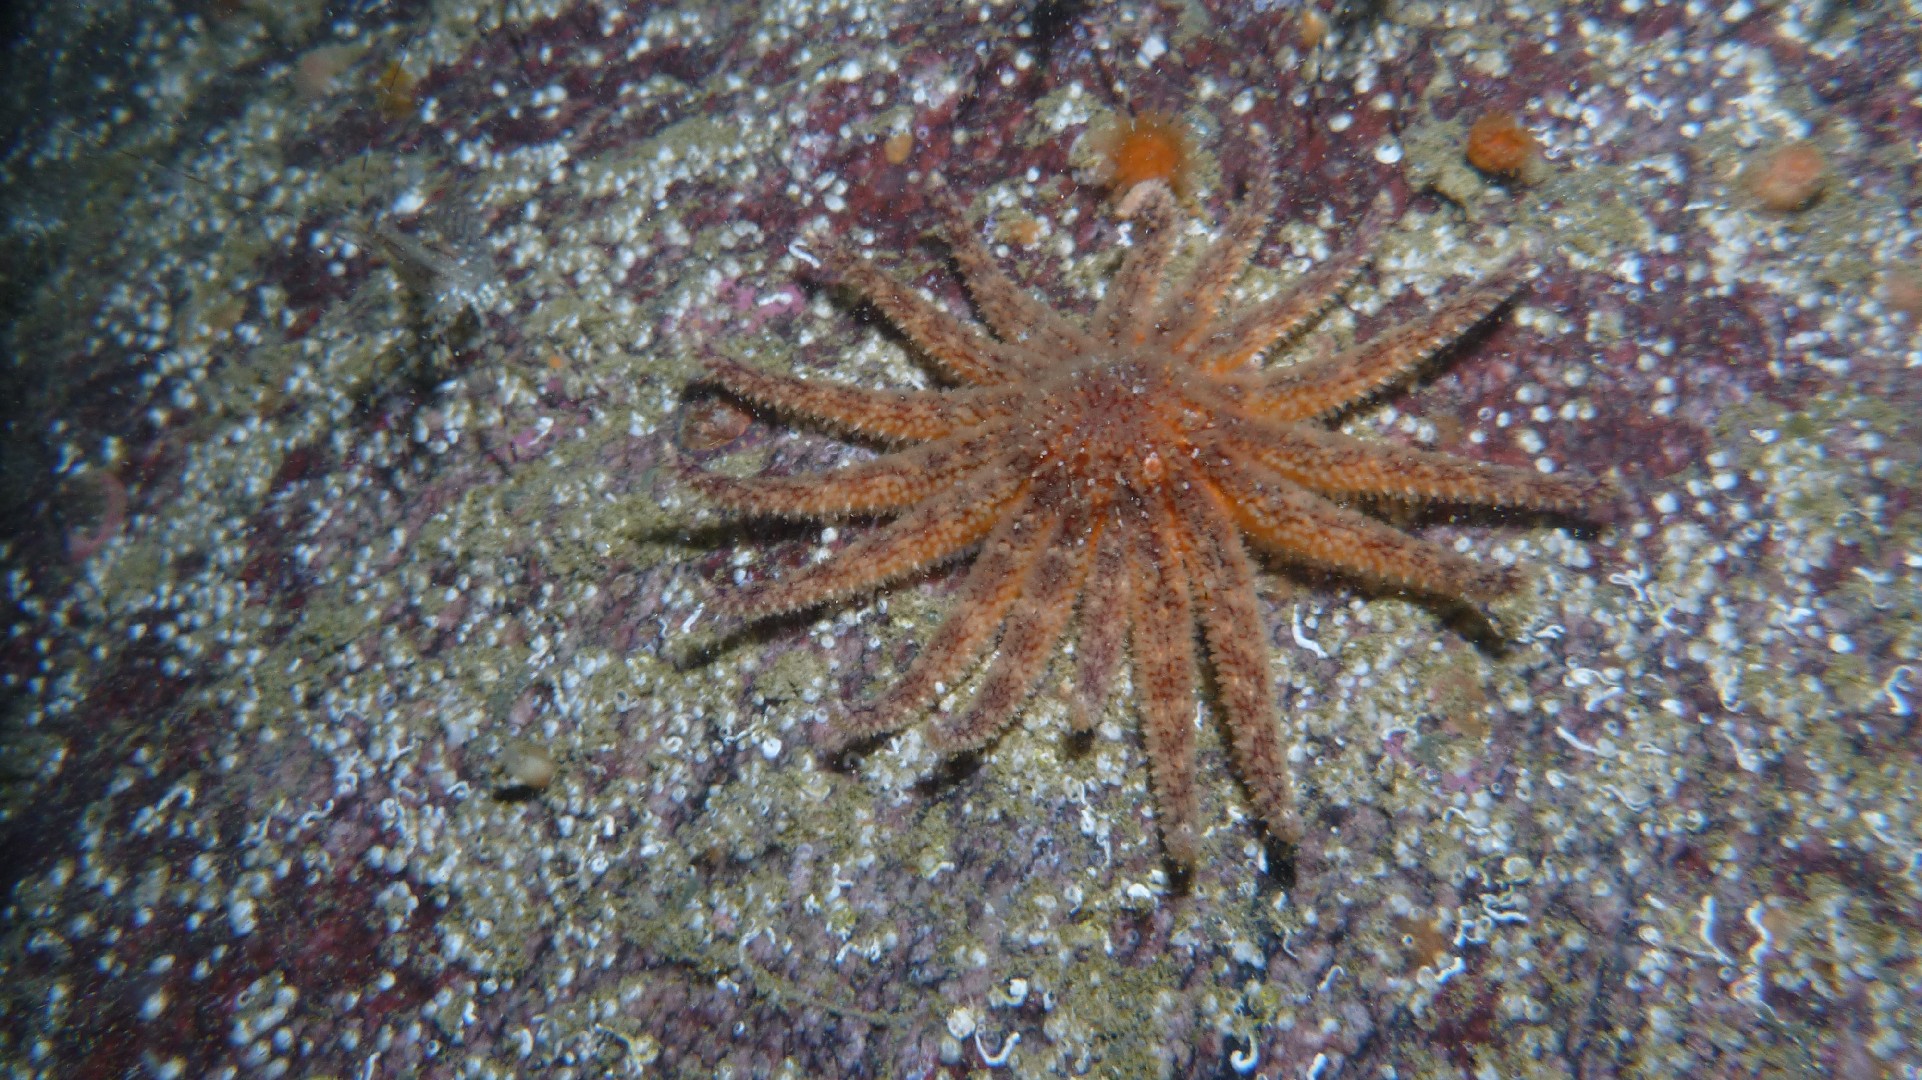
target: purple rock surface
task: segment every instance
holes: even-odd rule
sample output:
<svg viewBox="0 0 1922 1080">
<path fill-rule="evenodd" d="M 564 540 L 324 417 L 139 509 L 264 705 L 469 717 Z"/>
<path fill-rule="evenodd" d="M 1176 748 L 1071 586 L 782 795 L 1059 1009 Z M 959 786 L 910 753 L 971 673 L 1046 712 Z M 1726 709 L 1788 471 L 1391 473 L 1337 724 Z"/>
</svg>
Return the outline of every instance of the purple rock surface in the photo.
<svg viewBox="0 0 1922 1080">
<path fill-rule="evenodd" d="M 1900 6 L 1647 0 L 1306 6 L 1274 0 L 383 4 L 201 0 L 133 5 L 39 3 L 17 14 L 0 170 L 6 399 L 0 725 L 0 1067 L 14 1077 L 1048 1077 L 1905 1076 L 1922 1066 L 1922 735 L 1922 348 L 1915 147 L 1922 144 L 1922 42 Z M 1281 716 L 1310 832 L 1296 851 L 1264 844 L 1205 705 L 1201 864 L 1185 881 L 1163 864 L 1132 707 L 1122 694 L 1086 746 L 1069 739 L 1062 696 L 1045 688 L 977 761 L 941 763 L 913 730 L 841 763 L 814 750 L 827 717 L 899 675 L 953 598 L 954 569 L 705 648 L 698 629 L 716 592 L 840 548 L 871 526 L 735 525 L 699 508 L 674 468 L 805 474 L 870 452 L 688 389 L 708 356 L 869 386 L 927 385 L 912 351 L 818 268 L 828 244 L 857 246 L 958 313 L 968 299 L 929 232 L 942 179 L 1015 277 L 1055 307 L 1089 311 L 1131 233 L 1091 174 L 1089 130 L 1146 111 L 1176 116 L 1192 133 L 1191 242 L 1215 231 L 1254 168 L 1255 124 L 1271 134 L 1282 202 L 1240 300 L 1269 295 L 1339 248 L 1378 191 L 1406 206 L 1369 273 L 1303 347 L 1372 333 L 1525 250 L 1540 271 L 1510 309 L 1407 385 L 1341 419 L 1349 432 L 1507 464 L 1610 476 L 1623 498 L 1596 519 L 1380 510 L 1425 537 L 1522 570 L 1524 585 L 1481 618 L 1277 565 L 1261 576 Z M 1468 126 L 1491 110 L 1512 113 L 1540 153 L 1520 178 L 1483 176 L 1463 156 Z M 1801 209 L 1764 205 L 1775 150 L 1816 146 L 1826 167 Z"/>
</svg>

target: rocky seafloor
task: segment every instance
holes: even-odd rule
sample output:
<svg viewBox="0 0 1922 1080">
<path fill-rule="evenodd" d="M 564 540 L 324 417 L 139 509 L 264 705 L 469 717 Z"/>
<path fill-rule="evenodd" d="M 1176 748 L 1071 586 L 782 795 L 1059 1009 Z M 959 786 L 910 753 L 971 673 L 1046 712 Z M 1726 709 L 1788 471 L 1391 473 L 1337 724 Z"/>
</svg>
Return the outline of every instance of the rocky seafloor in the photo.
<svg viewBox="0 0 1922 1080">
<path fill-rule="evenodd" d="M 1399 1077 L 1912 1075 L 1921 1060 L 1922 551 L 1917 147 L 1922 144 L 1922 12 L 1910 3 L 1383 3 L 1319 9 L 1278 2 L 343 3 L 34 4 L 15 14 L 0 182 L 0 293 L 6 325 L 0 843 L 0 1060 L 11 1077 L 1123 1076 Z M 731 472 L 810 472 L 868 452 L 686 388 L 710 355 L 878 387 L 926 384 L 906 344 L 814 268 L 824 244 L 863 246 L 957 312 L 968 301 L 928 230 L 940 176 L 1016 277 L 1053 305 L 1086 311 L 1128 234 L 1086 161 L 1091 127 L 1148 112 L 1174 115 L 1193 132 L 1192 232 L 1213 231 L 1250 173 L 1254 124 L 1273 135 L 1279 225 L 1239 295 L 1266 296 L 1328 255 L 1379 190 L 1408 208 L 1322 337 L 1368 333 L 1525 247 L 1540 271 L 1511 309 L 1408 386 L 1343 419 L 1349 431 L 1492 461 L 1609 476 L 1622 505 L 1595 521 L 1426 513 L 1406 525 L 1523 575 L 1480 634 L 1445 607 L 1273 566 L 1261 579 L 1284 727 L 1310 831 L 1295 851 L 1263 843 L 1213 724 L 1202 725 L 1202 860 L 1186 881 L 1163 864 L 1132 706 L 1119 699 L 1087 746 L 1067 738 L 1061 696 L 1046 689 L 977 761 L 944 767 L 912 732 L 842 763 L 813 750 L 825 719 L 901 671 L 955 591 L 953 570 L 689 655 L 688 629 L 719 590 L 842 547 L 868 527 L 735 526 L 703 514 L 672 473 L 680 459 Z M 1501 180 L 1464 162 L 1469 124 L 1508 111 L 1541 148 L 1525 175 Z M 1820 151 L 1812 202 L 1771 196 L 1768 172 L 1788 145 Z"/>
</svg>

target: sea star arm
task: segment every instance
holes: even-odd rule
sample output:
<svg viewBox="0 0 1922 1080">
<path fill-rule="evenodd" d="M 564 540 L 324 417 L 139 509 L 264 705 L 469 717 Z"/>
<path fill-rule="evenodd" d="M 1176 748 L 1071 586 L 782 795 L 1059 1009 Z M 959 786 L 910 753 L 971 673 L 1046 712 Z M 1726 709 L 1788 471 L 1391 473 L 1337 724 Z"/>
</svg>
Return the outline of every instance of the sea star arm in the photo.
<svg viewBox="0 0 1922 1080">
<path fill-rule="evenodd" d="M 957 716 L 943 717 L 932 726 L 929 745 L 940 753 L 955 753 L 977 748 L 1004 728 L 1033 690 L 1055 654 L 1088 570 L 1090 555 L 1085 515 L 1070 512 L 1063 520 L 1057 534 L 1027 574 L 1007 618 L 994 659 L 967 709 Z"/>
<path fill-rule="evenodd" d="M 1000 385 L 1020 376 L 1022 364 L 1006 349 L 970 325 L 960 321 L 902 283 L 882 273 L 864 259 L 843 251 L 830 257 L 835 270 L 842 280 L 865 296 L 943 372 L 961 381 L 981 385 Z"/>
<path fill-rule="evenodd" d="M 1348 248 L 1298 281 L 1289 291 L 1252 307 L 1212 333 L 1201 336 L 1176 354 L 1189 356 L 1202 371 L 1217 375 L 1234 370 L 1277 342 L 1292 339 L 1325 312 L 1355 280 L 1368 261 L 1375 242 L 1387 222 L 1393 204 L 1384 197 L 1377 200 Z"/>
<path fill-rule="evenodd" d="M 1105 705 L 1127 636 L 1130 578 L 1124 529 L 1111 519 L 1103 522 L 1095 539 L 1094 561 L 1080 601 L 1079 630 L 1075 653 L 1076 661 L 1070 709 L 1071 729 L 1078 733 L 1092 731 Z"/>
<path fill-rule="evenodd" d="M 1272 170 L 1259 168 L 1248 193 L 1238 205 L 1219 239 L 1210 245 L 1186 285 L 1170 291 L 1161 304 L 1160 323 L 1171 328 L 1167 346 L 1178 355 L 1186 355 L 1198 337 L 1210 329 L 1228 289 L 1240 278 L 1269 227 L 1271 210 L 1276 198 Z M 1258 159 L 1265 161 L 1270 157 L 1264 143 Z"/>
<path fill-rule="evenodd" d="M 1266 644 L 1266 632 L 1255 602 L 1254 572 L 1237 529 L 1217 490 L 1198 479 L 1178 493 L 1187 529 L 1196 537 L 1193 560 L 1200 623 L 1215 676 L 1218 696 L 1237 762 L 1253 801 L 1271 835 L 1291 844 L 1302 836 L 1291 775 L 1281 737 Z"/>
<path fill-rule="evenodd" d="M 711 358 L 706 363 L 709 382 L 751 403 L 838 427 L 859 435 L 899 441 L 923 441 L 935 439 L 1005 412 L 1004 394 L 994 390 L 920 391 L 875 390 L 765 373 L 729 359 Z"/>
<path fill-rule="evenodd" d="M 818 519 L 901 510 L 923 501 L 964 473 L 987 462 L 1006 439 L 1004 423 L 982 430 L 975 430 L 817 475 L 737 479 L 698 469 L 685 469 L 682 479 L 710 500 L 732 510 L 751 514 Z"/>
<path fill-rule="evenodd" d="M 1157 313 L 1157 293 L 1167 265 L 1173 254 L 1179 231 L 1173 225 L 1173 195 L 1164 184 L 1157 183 L 1146 189 L 1146 198 L 1136 215 L 1135 240 L 1099 304 L 1090 324 L 1094 332 L 1122 347 L 1141 344 L 1153 329 Z"/>
<path fill-rule="evenodd" d="M 1002 271 L 970 227 L 958 205 L 950 199 L 942 199 L 948 223 L 945 236 L 977 310 L 996 335 L 1006 342 L 1043 355 L 1083 354 L 1093 350 L 1094 342 L 1089 335 L 1028 294 Z"/>
<path fill-rule="evenodd" d="M 815 563 L 772 581 L 724 597 L 722 611 L 740 618 L 753 619 L 814 606 L 868 591 L 902 576 L 951 558 L 989 532 L 1018 491 L 1019 481 L 1005 468 L 988 468 L 975 473 L 852 544 L 834 558 Z"/>
<path fill-rule="evenodd" d="M 1147 506 L 1152 528 L 1138 530 L 1131 561 L 1135 587 L 1130 589 L 1132 659 L 1146 751 L 1165 850 L 1173 863 L 1193 866 L 1197 845 L 1194 826 L 1196 820 L 1194 690 L 1199 681 L 1194 646 L 1194 621 L 1187 572 L 1181 550 L 1184 545 L 1165 503 L 1157 496 Z"/>
<path fill-rule="evenodd" d="M 1432 315 L 1396 325 L 1358 345 L 1326 357 L 1296 364 L 1252 378 L 1241 408 L 1249 414 L 1284 421 L 1298 421 L 1322 416 L 1370 395 L 1405 374 L 1468 331 L 1508 300 L 1522 284 L 1512 264 L 1483 284 L 1459 292 Z"/>
<path fill-rule="evenodd" d="M 1512 581 L 1500 568 L 1486 566 L 1398 531 L 1366 515 L 1342 508 L 1267 470 L 1218 459 L 1208 464 L 1207 472 L 1227 497 L 1245 534 L 1290 557 L 1435 594 L 1485 599 L 1507 591 Z"/>
<path fill-rule="evenodd" d="M 919 653 L 907 672 L 880 697 L 841 716 L 829 738 L 834 747 L 844 747 L 900 728 L 931 703 L 944 685 L 952 685 L 986 650 L 1043 551 L 1058 536 L 1059 520 L 1030 503 L 1002 518 L 984 545 L 948 615 Z"/>
<path fill-rule="evenodd" d="M 1258 462 L 1301 486 L 1323 494 L 1365 494 L 1479 505 L 1575 510 L 1594 505 L 1606 492 L 1602 482 L 1577 474 L 1548 475 L 1529 469 L 1481 463 L 1431 451 L 1367 441 L 1305 425 L 1254 424 L 1225 424 L 1217 442 L 1223 453 L 1241 460 Z"/>
</svg>

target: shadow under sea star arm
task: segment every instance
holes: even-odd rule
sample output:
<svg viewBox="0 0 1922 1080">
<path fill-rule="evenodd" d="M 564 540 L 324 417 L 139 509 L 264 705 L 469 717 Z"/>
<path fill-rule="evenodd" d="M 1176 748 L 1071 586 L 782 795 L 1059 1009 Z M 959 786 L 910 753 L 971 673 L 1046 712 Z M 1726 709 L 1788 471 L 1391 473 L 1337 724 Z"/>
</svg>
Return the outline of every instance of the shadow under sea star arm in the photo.
<svg viewBox="0 0 1922 1080">
<path fill-rule="evenodd" d="M 720 612 L 747 620 L 815 606 L 868 591 L 895 579 L 953 557 L 988 533 L 1020 489 L 1021 481 L 1003 466 L 980 470 L 852 544 L 837 555 L 762 584 L 722 595 Z"/>
<path fill-rule="evenodd" d="M 1264 468 L 1217 459 L 1205 465 L 1208 476 L 1220 487 L 1245 534 L 1279 553 L 1315 564 L 1410 588 L 1430 595 L 1485 600 L 1507 591 L 1513 578 L 1501 568 L 1479 564 L 1438 546 L 1403 533 L 1375 519 L 1337 505 Z"/>
<path fill-rule="evenodd" d="M 1238 460 L 1259 462 L 1289 480 L 1318 493 L 1330 495 L 1363 494 L 1479 505 L 1572 511 L 1592 508 L 1608 501 L 1607 484 L 1579 473 L 1544 474 L 1532 469 L 1488 464 L 1431 451 L 1365 440 L 1303 424 L 1238 423 L 1218 434 L 1220 451 Z"/>
<path fill-rule="evenodd" d="M 1110 510 L 1104 514 L 1093 541 L 1095 552 L 1089 578 L 1081 596 L 1073 688 L 1070 704 L 1071 730 L 1079 734 L 1093 730 L 1107 701 L 1113 678 L 1121 660 L 1127 634 L 1130 580 L 1125 533 Z"/>
<path fill-rule="evenodd" d="M 904 284 L 884 274 L 865 259 L 843 250 L 830 255 L 830 264 L 840 278 L 867 298 L 944 373 L 960 381 L 980 385 L 1002 385 L 1021 374 L 1025 366 L 1009 348 L 997 343 L 972 326 L 962 322 Z"/>
<path fill-rule="evenodd" d="M 1470 330 L 1504 304 L 1523 283 L 1512 262 L 1488 281 L 1455 294 L 1440 309 L 1429 315 L 1393 326 L 1362 343 L 1328 356 L 1309 360 L 1250 378 L 1240 407 L 1249 414 L 1287 422 L 1321 417 L 1369 396 L 1398 379 Z"/>
<path fill-rule="evenodd" d="M 1135 217 L 1134 240 L 1098 306 L 1089 326 L 1094 333 L 1120 346 L 1141 345 L 1153 330 L 1158 313 L 1157 296 L 1167 265 L 1172 257 L 1179 232 L 1173 220 L 1173 195 L 1165 183 L 1154 182 L 1136 189 L 1145 192 L 1145 198 Z"/>
<path fill-rule="evenodd" d="M 1193 866 L 1197 847 L 1194 823 L 1197 816 L 1195 744 L 1195 691 L 1199 682 L 1195 651 L 1195 626 L 1188 575 L 1181 550 L 1190 538 L 1181 537 L 1165 502 L 1158 495 L 1149 501 L 1150 528 L 1133 531 L 1135 543 L 1130 561 L 1137 576 L 1129 592 L 1133 675 L 1142 721 L 1143 738 L 1165 851 L 1172 862 L 1180 866 Z"/>
<path fill-rule="evenodd" d="M 1216 679 L 1217 692 L 1234 753 L 1256 809 L 1272 836 L 1290 843 L 1298 842 L 1302 831 L 1281 732 L 1270 670 L 1265 628 L 1257 608 L 1253 567 L 1228 509 L 1213 486 L 1198 480 L 1178 490 L 1181 513 L 1196 541 L 1192 558 L 1200 623 Z"/>
<path fill-rule="evenodd" d="M 1001 392 L 975 389 L 951 391 L 915 390 L 877 390 L 783 376 L 760 371 L 730 359 L 709 358 L 706 381 L 753 404 L 828 425 L 859 435 L 898 441 L 922 441 L 936 439 L 1006 411 Z"/>
<path fill-rule="evenodd" d="M 1095 340 L 1025 291 L 1000 268 L 968 224 L 958 204 L 946 196 L 941 199 L 947 222 L 944 234 L 968 290 L 983 320 L 1003 341 L 1031 352 L 1036 359 L 1085 354 L 1094 350 Z"/>
<path fill-rule="evenodd" d="M 953 482 L 955 478 L 990 461 L 1007 438 L 1005 422 L 917 446 L 821 474 L 739 479 L 690 468 L 683 471 L 682 480 L 709 500 L 730 510 L 756 515 L 818 519 L 900 510 L 915 505 Z"/>
<path fill-rule="evenodd" d="M 1256 355 L 1280 341 L 1292 339 L 1330 308 L 1354 281 L 1370 258 L 1376 241 L 1392 214 L 1392 201 L 1385 195 L 1379 196 L 1348 247 L 1321 266 L 1309 272 L 1284 293 L 1252 307 L 1210 333 L 1185 335 L 1194 340 L 1176 353 L 1190 357 L 1201 370 L 1214 374 L 1226 373 L 1245 364 Z"/>
<path fill-rule="evenodd" d="M 1056 534 L 1026 575 L 1005 622 L 995 657 L 964 713 L 939 718 L 931 728 L 929 744 L 940 753 L 956 753 L 982 746 L 1013 718 L 1053 659 L 1088 572 L 1091 554 L 1085 510 L 1072 510 L 1064 516 Z"/>
<path fill-rule="evenodd" d="M 899 729 L 932 703 L 945 686 L 953 686 L 989 646 L 1037 561 L 1058 536 L 1060 520 L 1029 501 L 1003 514 L 975 560 L 949 614 L 923 646 L 906 673 L 878 698 L 846 713 L 833 723 L 829 739 L 830 749 L 837 749 Z"/>
</svg>

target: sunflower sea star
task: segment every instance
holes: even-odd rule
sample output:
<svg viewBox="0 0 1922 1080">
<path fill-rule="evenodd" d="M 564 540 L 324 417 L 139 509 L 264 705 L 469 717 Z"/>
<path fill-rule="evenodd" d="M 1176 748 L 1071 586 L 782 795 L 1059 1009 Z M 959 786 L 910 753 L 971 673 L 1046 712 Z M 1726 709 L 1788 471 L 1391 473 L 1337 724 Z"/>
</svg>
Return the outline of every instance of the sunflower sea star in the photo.
<svg viewBox="0 0 1922 1080">
<path fill-rule="evenodd" d="M 1490 465 L 1340 434 L 1321 421 L 1399 379 L 1504 304 L 1523 278 L 1515 262 L 1425 314 L 1352 347 L 1272 369 L 1253 361 L 1311 325 L 1356 278 L 1389 215 L 1380 199 L 1353 244 L 1282 295 L 1226 316 L 1219 309 L 1266 233 L 1275 184 L 1266 170 L 1186 279 L 1167 288 L 1162 279 L 1175 251 L 1174 204 L 1165 190 L 1142 200 L 1135 242 L 1089 321 L 1080 326 L 1047 309 L 1003 274 L 952 207 L 947 238 L 989 336 L 845 251 L 832 257 L 833 270 L 892 321 L 955 388 L 886 392 L 767 374 L 723 358 L 709 362 L 709 381 L 746 402 L 900 448 L 823 475 L 736 480 L 690 468 L 685 479 L 715 504 L 744 514 L 821 520 L 862 514 L 892 517 L 830 559 L 722 594 L 717 605 L 725 619 L 750 620 L 845 600 L 979 548 L 950 613 L 894 686 L 832 719 L 830 741 L 841 748 L 906 727 L 994 650 L 966 707 L 932 716 L 927 737 L 945 755 L 983 746 L 1009 722 L 1043 676 L 1079 612 L 1069 698 L 1073 728 L 1090 730 L 1105 704 L 1125 650 L 1130 661 L 1165 852 L 1180 867 L 1196 858 L 1195 713 L 1203 642 L 1238 770 L 1270 835 L 1292 844 L 1301 836 L 1248 544 L 1302 562 L 1438 596 L 1485 599 L 1510 587 L 1510 575 L 1399 531 L 1343 504 L 1362 497 L 1561 509 L 1585 506 L 1602 488 L 1595 480 Z"/>
</svg>

